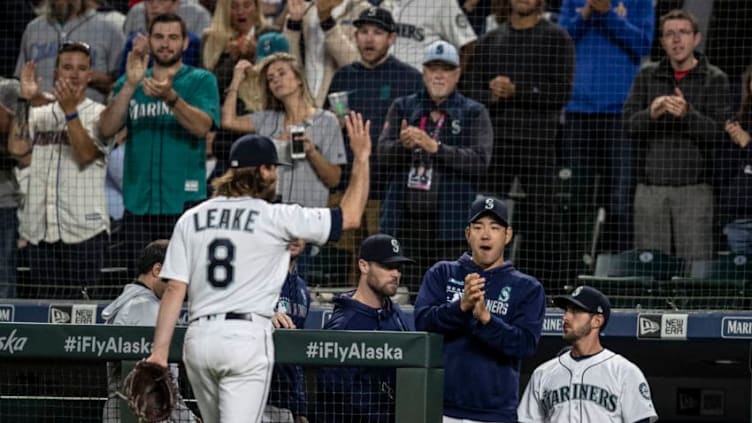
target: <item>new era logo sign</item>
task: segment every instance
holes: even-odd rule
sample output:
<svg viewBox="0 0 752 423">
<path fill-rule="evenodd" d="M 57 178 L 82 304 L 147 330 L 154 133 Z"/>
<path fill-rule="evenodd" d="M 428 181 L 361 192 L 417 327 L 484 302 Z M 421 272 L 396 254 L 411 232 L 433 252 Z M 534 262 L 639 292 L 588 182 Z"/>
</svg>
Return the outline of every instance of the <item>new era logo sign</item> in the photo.
<svg viewBox="0 0 752 423">
<path fill-rule="evenodd" d="M 640 315 L 638 318 L 638 338 L 661 338 L 661 315 Z"/>
</svg>

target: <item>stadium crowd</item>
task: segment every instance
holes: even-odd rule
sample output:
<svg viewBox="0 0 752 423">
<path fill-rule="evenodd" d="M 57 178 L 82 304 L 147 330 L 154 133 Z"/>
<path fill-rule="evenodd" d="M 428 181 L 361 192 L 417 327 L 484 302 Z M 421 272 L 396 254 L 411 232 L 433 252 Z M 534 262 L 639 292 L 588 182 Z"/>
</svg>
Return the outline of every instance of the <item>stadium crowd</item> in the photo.
<svg viewBox="0 0 752 423">
<path fill-rule="evenodd" d="M 418 265 L 406 266 L 403 282 L 415 296 L 425 272 L 436 260 L 457 258 L 467 249 L 462 228 L 467 208 L 479 196 L 490 195 L 505 199 L 515 231 L 506 256 L 520 269 L 540 279 L 548 294 L 556 294 L 589 264 L 581 258 L 591 252 L 618 252 L 634 248 L 653 249 L 689 260 L 712 258 L 719 250 L 752 255 L 751 73 L 728 65 L 729 75 L 713 63 L 729 63 L 726 55 L 703 54 L 708 16 L 697 18 L 679 9 L 670 12 L 651 0 L 565 0 L 548 5 L 542 0 L 417 0 L 408 3 L 389 0 L 40 0 L 13 2 L 4 17 L 0 90 L 0 132 L 3 138 L 0 177 L 0 298 L 115 298 L 124 277 L 107 269 L 127 268 L 130 277 L 138 254 L 149 241 L 169 237 L 180 213 L 212 195 L 210 181 L 227 169 L 231 141 L 250 131 L 273 138 L 281 160 L 293 165 L 278 169 L 278 201 L 318 207 L 337 204 L 348 181 L 352 157 L 343 128 L 344 114 L 352 109 L 370 120 L 373 145 L 371 191 L 362 227 L 327 247 L 308 245 L 297 261 L 297 272 L 312 285 L 348 286 L 356 279 L 358 247 L 366 237 L 383 232 L 400 239 Z"/>
</svg>

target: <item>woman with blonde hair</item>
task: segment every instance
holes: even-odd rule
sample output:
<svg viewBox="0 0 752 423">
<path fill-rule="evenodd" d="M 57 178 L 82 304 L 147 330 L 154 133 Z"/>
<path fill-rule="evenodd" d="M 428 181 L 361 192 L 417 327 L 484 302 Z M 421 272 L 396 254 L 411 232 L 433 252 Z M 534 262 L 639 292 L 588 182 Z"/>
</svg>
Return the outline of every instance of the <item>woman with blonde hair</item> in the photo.
<svg viewBox="0 0 752 423">
<path fill-rule="evenodd" d="M 244 59 L 253 62 L 256 56 L 256 41 L 261 32 L 266 28 L 260 8 L 260 0 L 218 0 L 210 26 L 204 32 L 202 42 L 202 63 L 203 67 L 214 73 L 217 78 L 220 90 L 224 90 L 231 82 L 234 67 L 237 62 Z M 252 98 L 243 98 L 246 107 L 252 106 L 254 102 Z"/>
<path fill-rule="evenodd" d="M 346 162 L 345 148 L 338 119 L 330 112 L 315 107 L 301 68 L 293 56 L 286 53 L 275 53 L 264 59 L 258 66 L 258 85 L 261 89 L 262 111 L 239 116 L 236 111 L 238 94 L 242 82 L 248 78 L 247 70 L 254 65 L 244 59 L 237 63 L 222 109 L 222 128 L 237 132 L 253 132 L 273 138 L 280 160 L 290 162 L 290 167 L 277 167 L 278 179 L 277 191 L 283 202 L 299 204 L 310 207 L 326 207 L 330 189 L 339 185 L 343 166 Z M 299 128 L 305 133 L 302 138 L 303 150 L 301 156 L 292 155 L 291 128 Z"/>
</svg>

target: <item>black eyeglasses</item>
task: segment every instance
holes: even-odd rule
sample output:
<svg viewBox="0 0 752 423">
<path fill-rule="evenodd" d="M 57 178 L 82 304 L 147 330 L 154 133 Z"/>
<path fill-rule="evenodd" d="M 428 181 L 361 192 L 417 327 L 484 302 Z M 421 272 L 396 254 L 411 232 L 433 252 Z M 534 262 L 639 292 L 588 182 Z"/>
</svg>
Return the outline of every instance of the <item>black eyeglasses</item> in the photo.
<svg viewBox="0 0 752 423">
<path fill-rule="evenodd" d="M 91 52 L 91 48 L 90 45 L 84 42 L 76 41 L 65 41 L 60 45 L 58 50 L 58 54 L 66 52 L 80 52 L 85 54 L 89 56 Z"/>
</svg>

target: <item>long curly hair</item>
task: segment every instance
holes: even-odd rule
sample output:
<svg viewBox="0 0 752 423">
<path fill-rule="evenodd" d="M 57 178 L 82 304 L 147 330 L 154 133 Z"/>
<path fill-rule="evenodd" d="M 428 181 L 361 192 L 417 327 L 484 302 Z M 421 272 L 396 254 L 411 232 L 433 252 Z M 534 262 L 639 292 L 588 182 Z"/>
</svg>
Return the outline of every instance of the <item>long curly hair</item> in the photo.
<svg viewBox="0 0 752 423">
<path fill-rule="evenodd" d="M 212 180 L 212 187 L 214 188 L 215 196 L 233 197 L 250 196 L 264 199 L 268 201 L 273 200 L 275 193 L 272 187 L 274 181 L 264 180 L 258 167 L 245 167 L 243 168 L 230 168 L 221 176 Z"/>
</svg>

